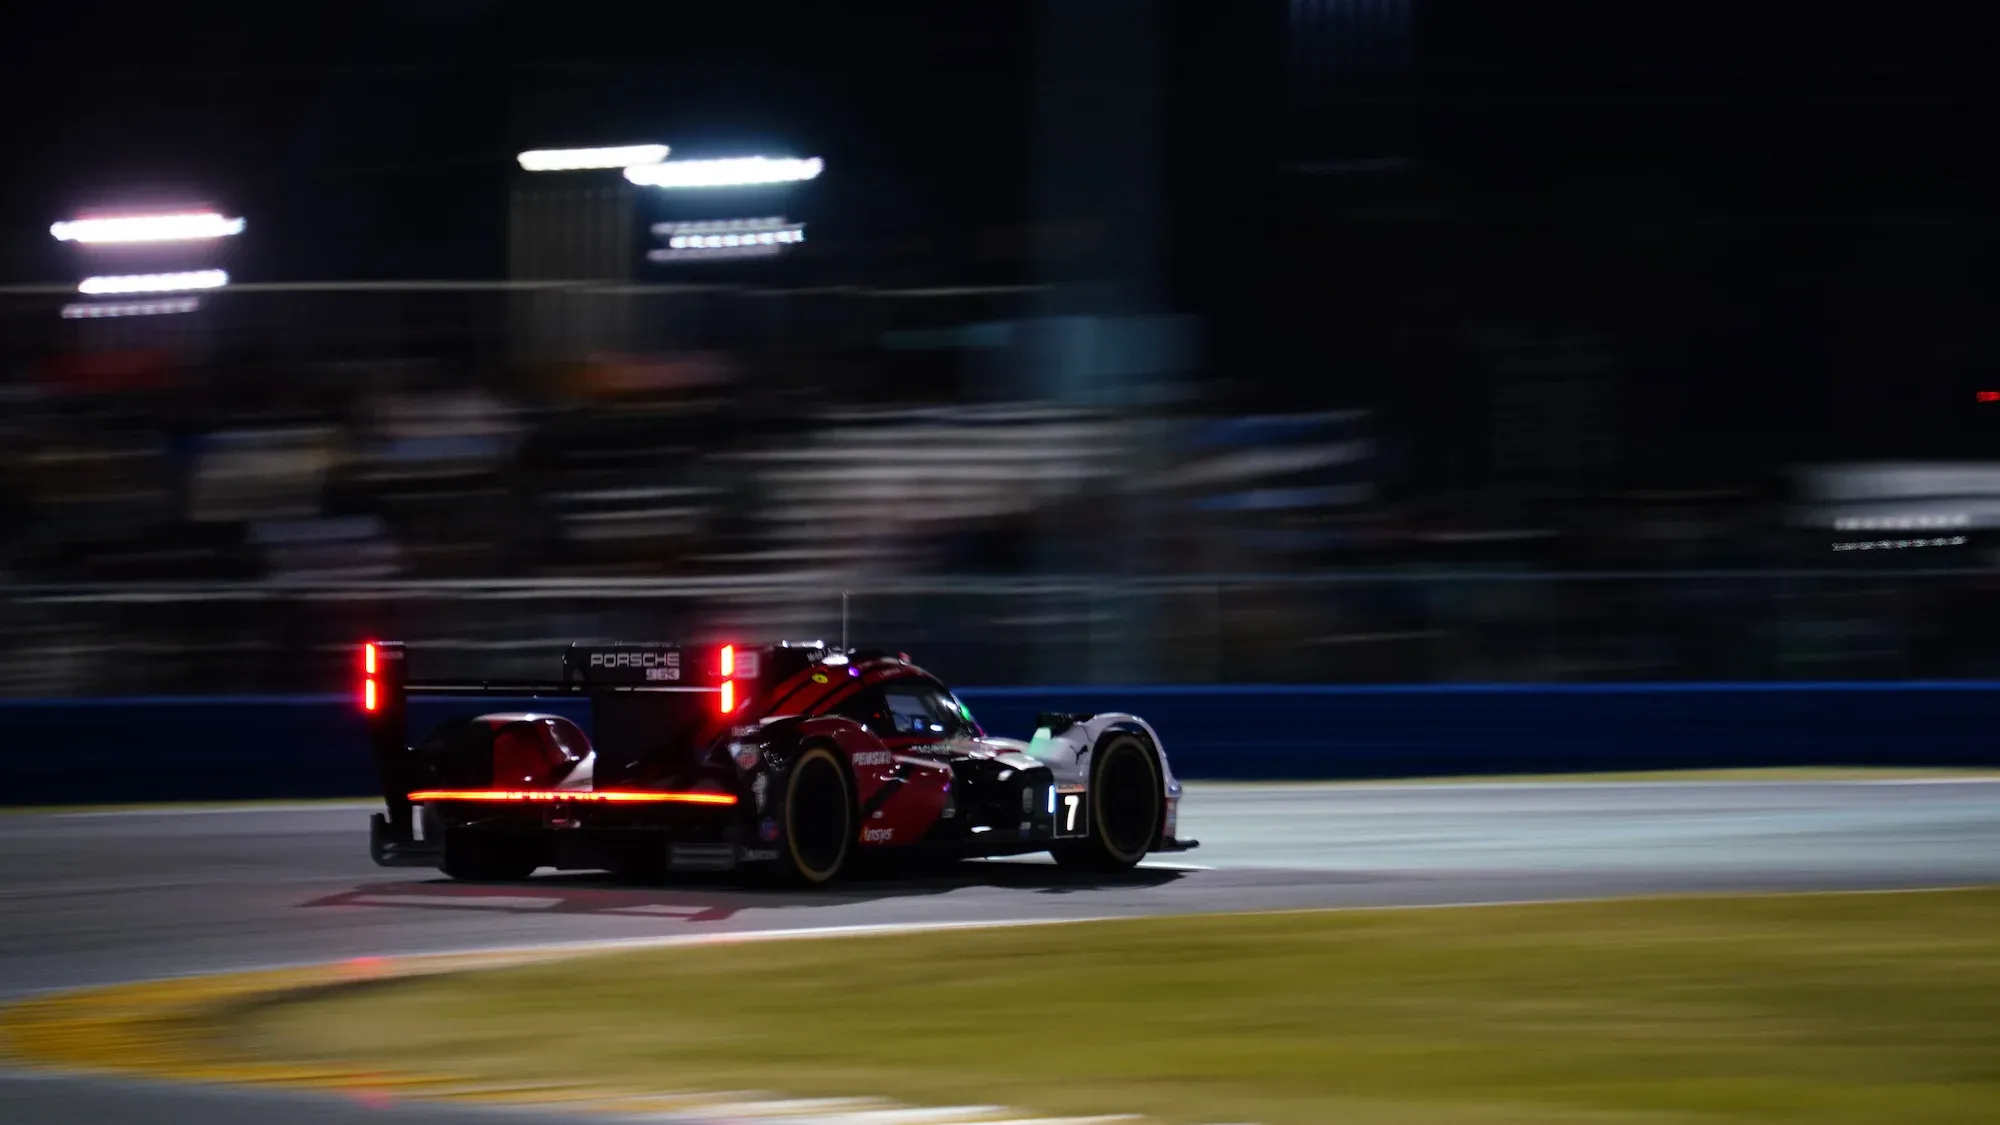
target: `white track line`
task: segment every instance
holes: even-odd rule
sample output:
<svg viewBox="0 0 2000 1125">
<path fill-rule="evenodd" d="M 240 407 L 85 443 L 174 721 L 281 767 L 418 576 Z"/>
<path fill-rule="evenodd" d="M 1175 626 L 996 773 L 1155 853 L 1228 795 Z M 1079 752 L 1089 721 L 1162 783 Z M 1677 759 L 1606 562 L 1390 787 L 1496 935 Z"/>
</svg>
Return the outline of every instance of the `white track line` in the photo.
<svg viewBox="0 0 2000 1125">
<path fill-rule="evenodd" d="M 26 806 L 14 811 L 21 815 L 38 815 L 64 819 L 88 819 L 142 817 L 199 816 L 221 814 L 324 811 L 349 812 L 377 810 L 382 807 L 380 801 L 340 799 L 335 800 L 288 803 L 218 803 L 210 805 L 165 806 L 157 808 L 132 808 L 64 811 L 60 809 L 44 812 Z"/>
<path fill-rule="evenodd" d="M 1189 780 L 1183 784 L 1186 795 L 1303 792 L 1349 792 L 1578 791 L 1613 789 L 1690 789 L 1797 787 L 1862 787 L 1924 785 L 2000 785 L 2000 775 L 1927 778 L 1803 778 L 1594 781 L 1473 781 L 1459 782 L 1303 780 L 1294 782 L 1245 782 Z"/>
</svg>

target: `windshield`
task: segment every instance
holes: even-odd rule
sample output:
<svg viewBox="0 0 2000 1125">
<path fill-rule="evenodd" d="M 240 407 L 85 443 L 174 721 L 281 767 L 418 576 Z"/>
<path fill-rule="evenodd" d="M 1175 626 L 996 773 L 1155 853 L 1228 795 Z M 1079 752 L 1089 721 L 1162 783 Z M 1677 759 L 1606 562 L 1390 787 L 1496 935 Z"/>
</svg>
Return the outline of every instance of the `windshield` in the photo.
<svg viewBox="0 0 2000 1125">
<path fill-rule="evenodd" d="M 884 696 L 897 735 L 951 737 L 974 734 L 976 730 L 970 711 L 950 693 L 930 685 L 892 685 L 885 689 Z"/>
</svg>

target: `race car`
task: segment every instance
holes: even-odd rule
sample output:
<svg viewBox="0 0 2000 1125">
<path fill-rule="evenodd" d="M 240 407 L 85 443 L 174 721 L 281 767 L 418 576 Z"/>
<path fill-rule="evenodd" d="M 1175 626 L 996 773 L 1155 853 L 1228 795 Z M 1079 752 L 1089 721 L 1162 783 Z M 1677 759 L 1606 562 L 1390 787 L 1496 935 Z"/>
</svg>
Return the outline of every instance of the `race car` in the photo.
<svg viewBox="0 0 2000 1125">
<path fill-rule="evenodd" d="M 644 880 L 677 871 L 744 871 L 807 887 L 828 884 L 872 856 L 991 857 L 1049 852 L 1061 865 L 1105 871 L 1129 870 L 1150 853 L 1184 851 L 1198 844 L 1176 836 L 1180 790 L 1155 729 L 1133 714 L 1042 714 L 1029 742 L 990 736 L 950 688 L 899 653 L 850 649 L 812 641 L 755 646 L 653 644 L 571 645 L 561 653 L 560 680 L 531 683 L 424 681 L 409 677 L 410 655 L 399 641 L 362 645 L 360 699 L 387 808 L 371 819 L 371 855 L 380 866 L 434 866 L 455 879 L 479 881 L 523 880 L 539 869 L 604 870 Z M 412 705 L 439 706 L 464 707 L 411 742 L 406 732 Z"/>
</svg>

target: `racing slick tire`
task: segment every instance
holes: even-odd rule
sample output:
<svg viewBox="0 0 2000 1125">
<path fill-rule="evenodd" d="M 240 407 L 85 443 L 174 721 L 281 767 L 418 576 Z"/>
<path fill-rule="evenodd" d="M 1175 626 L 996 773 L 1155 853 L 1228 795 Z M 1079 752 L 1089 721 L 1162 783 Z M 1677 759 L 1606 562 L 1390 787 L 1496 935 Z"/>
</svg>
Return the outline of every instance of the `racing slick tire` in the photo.
<svg viewBox="0 0 2000 1125">
<path fill-rule="evenodd" d="M 1103 872 L 1127 871 L 1137 865 L 1151 849 L 1159 831 L 1163 809 L 1163 788 L 1160 763 L 1149 743 L 1137 735 L 1120 731 L 1108 734 L 1093 753 L 1089 789 L 1088 835 L 1082 840 L 1062 843 L 1051 851 L 1056 862 L 1064 867 Z"/>
<path fill-rule="evenodd" d="M 781 816 L 781 836 L 775 868 L 777 880 L 788 885 L 821 886 L 834 881 L 850 863 L 858 833 L 853 781 L 843 760 L 825 745 L 810 745 L 799 754 L 785 775 Z"/>
<path fill-rule="evenodd" d="M 445 834 L 439 867 L 442 872 L 455 880 L 473 882 L 517 882 L 525 880 L 541 865 L 532 842 L 480 833 L 448 830 Z"/>
</svg>

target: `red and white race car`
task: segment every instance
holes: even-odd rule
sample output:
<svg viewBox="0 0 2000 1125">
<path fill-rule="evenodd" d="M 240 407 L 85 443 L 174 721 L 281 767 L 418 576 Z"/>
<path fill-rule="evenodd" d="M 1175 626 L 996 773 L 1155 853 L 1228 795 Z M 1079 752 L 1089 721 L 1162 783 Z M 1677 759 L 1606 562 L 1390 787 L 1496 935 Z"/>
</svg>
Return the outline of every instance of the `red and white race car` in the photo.
<svg viewBox="0 0 2000 1125">
<path fill-rule="evenodd" d="M 412 680 L 404 645 L 381 641 L 363 646 L 361 698 L 388 809 L 371 820 L 371 853 L 384 866 L 435 866 L 461 880 L 516 880 L 540 868 L 605 869 L 640 878 L 680 870 L 760 869 L 795 884 L 828 884 L 866 855 L 922 852 L 954 858 L 1049 852 L 1062 864 L 1105 870 L 1129 869 L 1149 853 L 1193 848 L 1176 834 L 1180 790 L 1155 730 L 1133 714 L 1043 714 L 1029 742 L 990 736 L 949 688 L 898 653 L 838 650 L 816 642 L 765 646 L 642 644 L 567 648 L 560 680 L 540 684 Z M 410 743 L 405 728 L 413 699 L 465 704 L 466 711 Z"/>
</svg>

